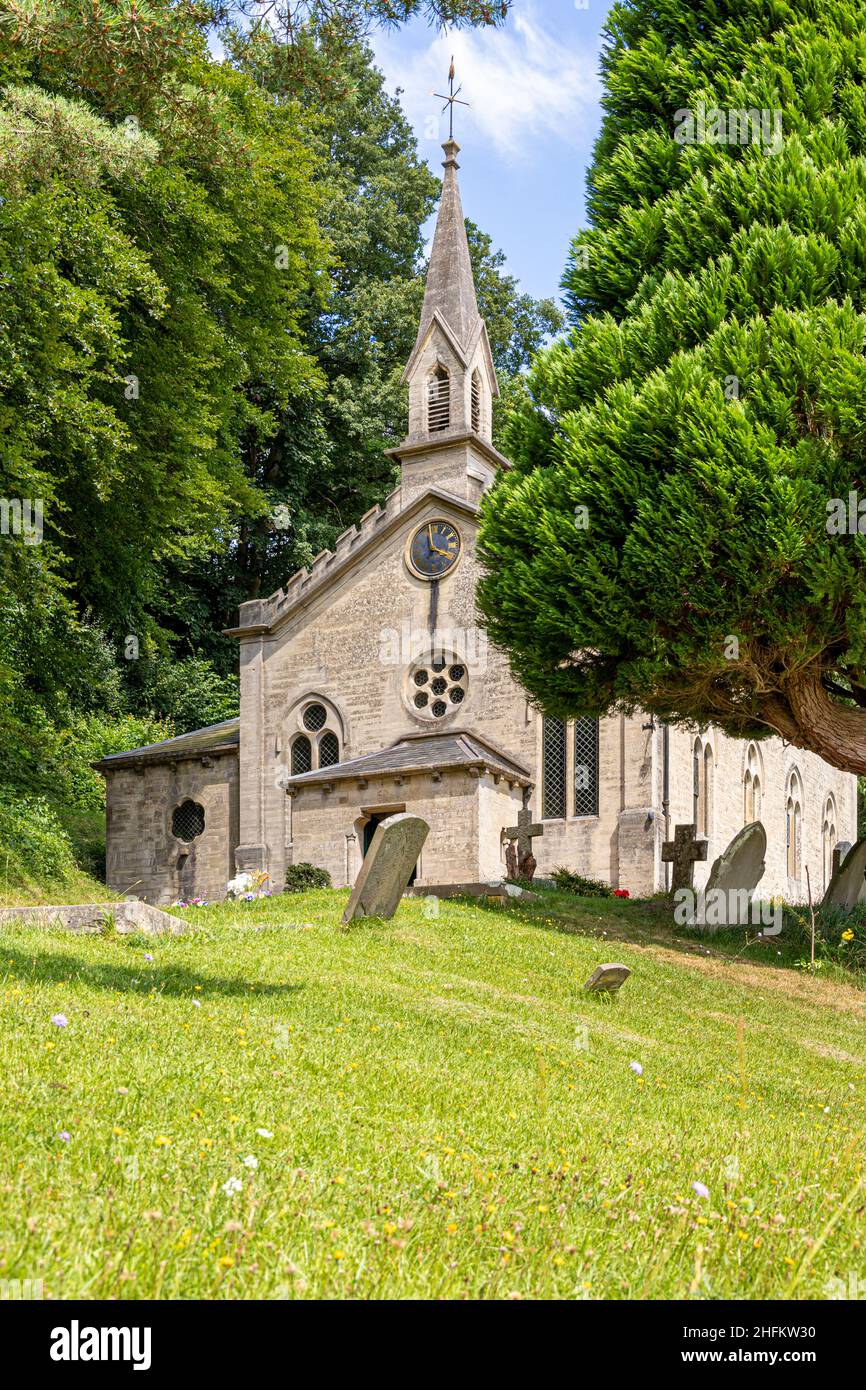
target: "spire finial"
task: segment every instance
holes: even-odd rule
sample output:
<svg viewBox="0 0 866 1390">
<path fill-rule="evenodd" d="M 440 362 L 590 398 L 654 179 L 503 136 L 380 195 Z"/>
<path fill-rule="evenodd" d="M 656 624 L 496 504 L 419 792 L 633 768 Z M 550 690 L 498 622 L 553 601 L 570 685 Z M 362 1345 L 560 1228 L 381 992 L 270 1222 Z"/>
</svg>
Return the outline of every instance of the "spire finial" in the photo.
<svg viewBox="0 0 866 1390">
<path fill-rule="evenodd" d="M 459 94 L 462 89 L 462 83 L 455 92 L 454 84 L 456 76 L 455 61 L 452 54 L 448 77 L 449 85 L 449 94 L 433 93 L 431 94 L 444 100 L 446 104 L 441 111 L 449 110 L 449 142 L 454 142 L 454 105 L 459 104 L 470 108 L 470 103 L 459 99 Z"/>
</svg>

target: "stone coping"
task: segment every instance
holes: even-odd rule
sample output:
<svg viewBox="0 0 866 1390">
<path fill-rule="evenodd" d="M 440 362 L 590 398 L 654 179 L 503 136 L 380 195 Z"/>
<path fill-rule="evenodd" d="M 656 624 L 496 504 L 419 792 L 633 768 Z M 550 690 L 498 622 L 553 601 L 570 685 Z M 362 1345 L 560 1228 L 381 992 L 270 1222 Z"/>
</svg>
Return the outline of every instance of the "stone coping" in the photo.
<svg viewBox="0 0 866 1390">
<path fill-rule="evenodd" d="M 31 925 L 62 928 L 72 931 L 87 933 L 97 933 L 104 929 L 107 917 L 113 916 L 118 934 L 129 934 L 140 932 L 151 935 L 167 934 L 180 935 L 189 931 L 189 923 L 139 900 L 88 904 L 23 906 L 0 909 L 0 930 L 18 925 Z"/>
</svg>

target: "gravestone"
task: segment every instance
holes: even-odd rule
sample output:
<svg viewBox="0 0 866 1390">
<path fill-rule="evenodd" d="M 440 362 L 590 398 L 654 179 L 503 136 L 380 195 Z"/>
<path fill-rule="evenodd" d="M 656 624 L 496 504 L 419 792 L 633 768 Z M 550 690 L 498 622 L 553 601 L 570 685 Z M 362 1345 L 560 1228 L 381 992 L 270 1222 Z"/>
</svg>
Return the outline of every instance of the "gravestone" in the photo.
<svg viewBox="0 0 866 1390">
<path fill-rule="evenodd" d="M 632 972 L 629 967 L 619 963 L 607 963 L 598 966 L 586 982 L 584 987 L 586 991 L 612 993 L 618 991 Z"/>
<path fill-rule="evenodd" d="M 703 894 L 706 918 L 715 927 L 730 925 L 744 926 L 748 924 L 752 896 L 764 872 L 767 843 L 766 832 L 761 822 L 757 821 L 749 824 L 739 831 L 722 854 L 713 863 Z"/>
<path fill-rule="evenodd" d="M 864 871 L 866 871 L 866 837 L 859 840 L 846 854 L 832 876 L 822 902 L 822 906 L 834 906 L 849 911 L 854 907 L 864 890 Z"/>
<path fill-rule="evenodd" d="M 151 935 L 167 934 L 180 935 L 191 930 L 187 922 L 142 901 L 129 898 L 122 901 L 74 905 L 15 907 L 0 909 L 0 931 L 16 924 L 63 928 L 74 932 L 89 933 L 103 932 L 112 925 L 119 936 L 139 932 Z"/>
<path fill-rule="evenodd" d="M 344 924 L 361 917 L 392 918 L 400 900 L 408 885 L 429 831 L 429 825 L 421 818 L 407 814 L 399 814 L 379 823 L 364 860 L 342 920 Z"/>
<path fill-rule="evenodd" d="M 852 843 L 847 841 L 839 841 L 835 846 L 833 850 L 832 861 L 832 873 L 835 873 L 840 867 L 849 851 L 852 847 Z"/>
<path fill-rule="evenodd" d="M 516 867 L 517 873 L 513 872 L 515 861 L 513 843 L 509 843 L 506 853 L 506 866 L 510 878 L 521 878 L 531 882 L 536 868 L 536 861 L 532 851 L 532 839 L 545 833 L 542 823 L 532 823 L 532 812 L 527 806 L 518 813 L 518 826 L 505 829 L 503 833 L 508 841 L 517 843 Z"/>
<path fill-rule="evenodd" d="M 692 888 L 694 863 L 707 860 L 708 840 L 696 840 L 696 828 L 694 824 L 675 826 L 674 841 L 665 842 L 662 847 L 662 862 L 673 864 L 671 887 L 672 894 L 684 888 Z"/>
</svg>

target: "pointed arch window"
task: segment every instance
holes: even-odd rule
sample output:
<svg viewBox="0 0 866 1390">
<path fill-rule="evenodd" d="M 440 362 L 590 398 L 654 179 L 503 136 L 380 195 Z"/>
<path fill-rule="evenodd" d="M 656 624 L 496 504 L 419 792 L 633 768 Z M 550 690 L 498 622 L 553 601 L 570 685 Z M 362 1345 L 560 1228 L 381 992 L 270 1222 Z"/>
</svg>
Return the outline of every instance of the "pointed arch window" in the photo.
<svg viewBox="0 0 866 1390">
<path fill-rule="evenodd" d="M 711 746 L 700 738 L 696 738 L 693 745 L 693 808 L 692 817 L 697 835 L 702 838 L 710 838 L 712 832 L 713 804 L 714 759 Z"/>
<path fill-rule="evenodd" d="M 481 383 L 479 374 L 477 370 L 472 372 L 471 384 L 471 427 L 473 432 L 477 434 L 481 433 L 482 415 L 482 406 Z"/>
<path fill-rule="evenodd" d="M 802 842 L 803 796 L 802 784 L 799 774 L 796 769 L 789 774 L 786 793 L 786 828 L 787 872 L 789 879 L 800 880 L 802 872 Z"/>
<path fill-rule="evenodd" d="M 833 871 L 833 857 L 838 838 L 837 833 L 836 807 L 833 796 L 829 795 L 827 799 L 823 816 L 822 833 L 823 879 L 825 892 L 829 884 Z"/>
<path fill-rule="evenodd" d="M 693 744 L 693 810 L 692 819 L 695 826 L 696 834 L 701 835 L 704 812 L 703 785 L 703 747 L 702 742 L 698 737 Z"/>
<path fill-rule="evenodd" d="M 761 819 L 762 781 L 761 763 L 757 748 L 754 744 L 750 744 L 747 750 L 745 770 L 743 779 L 744 801 L 744 825 L 750 824 Z"/>
<path fill-rule="evenodd" d="M 709 839 L 712 833 L 713 813 L 714 778 L 714 769 L 713 752 L 708 743 L 704 749 L 703 768 L 704 776 L 703 799 L 703 824 L 700 831 L 703 837 Z"/>
<path fill-rule="evenodd" d="M 304 735 L 295 739 L 291 748 L 291 770 L 292 776 L 299 776 L 311 771 L 312 767 L 312 747 L 310 739 Z"/>
<path fill-rule="evenodd" d="M 337 765 L 340 760 L 339 740 L 333 731 L 328 730 L 321 737 L 319 741 L 319 768 L 325 768 Z"/>
<path fill-rule="evenodd" d="M 448 430 L 450 423 L 450 374 L 444 366 L 438 364 L 431 374 L 428 381 L 428 432 L 433 433 Z"/>
<path fill-rule="evenodd" d="M 342 761 L 345 735 L 342 718 L 330 699 L 310 692 L 299 699 L 292 705 L 287 716 L 288 728 L 287 738 L 288 748 L 287 759 L 291 777 L 300 777 L 308 773 L 335 766 Z"/>
</svg>

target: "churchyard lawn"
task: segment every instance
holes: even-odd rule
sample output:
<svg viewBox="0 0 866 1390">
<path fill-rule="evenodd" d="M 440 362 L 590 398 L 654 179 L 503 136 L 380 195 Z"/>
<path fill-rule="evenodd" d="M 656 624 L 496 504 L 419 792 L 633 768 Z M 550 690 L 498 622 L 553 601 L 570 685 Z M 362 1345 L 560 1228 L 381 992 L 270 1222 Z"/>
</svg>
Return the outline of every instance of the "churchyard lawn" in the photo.
<svg viewBox="0 0 866 1390">
<path fill-rule="evenodd" d="M 193 934 L 172 938 L 92 936 L 11 926 L 0 937 L 0 1280 L 41 1280 L 45 1298 L 744 1298 L 825 1298 L 833 1280 L 864 1279 L 866 994 L 858 977 L 804 976 L 766 947 L 732 964 L 733 945 L 676 934 L 653 905 L 543 895 L 535 903 L 501 908 L 443 902 L 436 919 L 422 900 L 402 903 L 392 923 L 339 925 L 347 894 L 324 892 L 185 911 Z M 621 959 L 634 973 L 614 1001 L 585 994 L 581 986 L 597 964 Z"/>
</svg>

